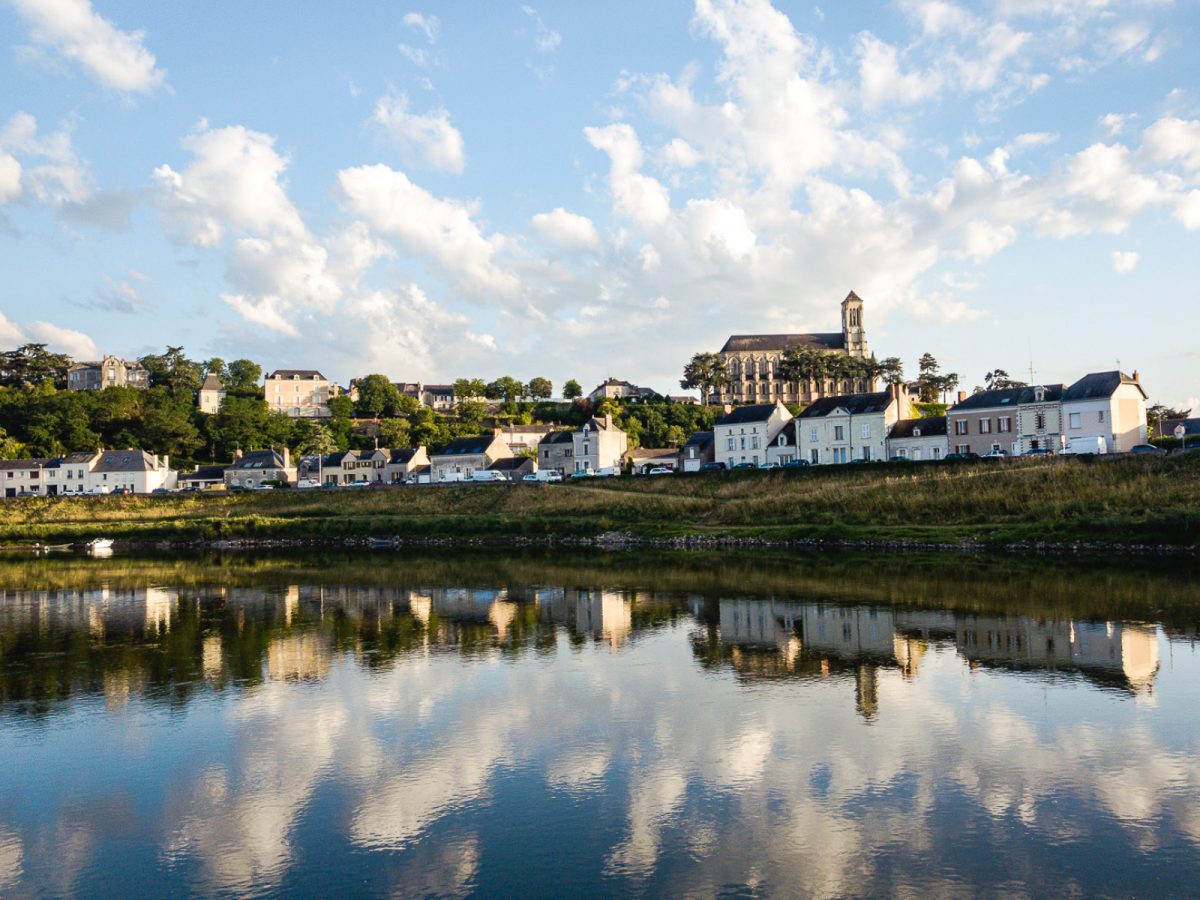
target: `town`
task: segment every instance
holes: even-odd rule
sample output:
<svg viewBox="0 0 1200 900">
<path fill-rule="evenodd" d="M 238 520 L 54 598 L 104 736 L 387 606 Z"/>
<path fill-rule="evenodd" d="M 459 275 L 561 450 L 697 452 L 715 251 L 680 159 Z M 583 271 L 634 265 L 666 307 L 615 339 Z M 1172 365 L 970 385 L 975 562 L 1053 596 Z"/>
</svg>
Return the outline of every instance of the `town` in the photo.
<svg viewBox="0 0 1200 900">
<path fill-rule="evenodd" d="M 700 394 L 672 395 L 609 376 L 587 394 L 571 379 L 556 398 L 548 378 L 460 379 L 452 384 L 393 381 L 389 375 L 367 374 L 342 387 L 314 368 L 263 369 L 250 359 L 190 361 L 179 346 L 133 361 L 110 355 L 95 361 L 76 361 L 34 343 L 0 354 L 0 474 L 4 498 L 207 491 L 505 482 L 551 483 L 571 479 L 873 463 L 902 464 L 1061 455 L 1155 454 L 1200 449 L 1200 418 L 1153 403 L 1136 370 L 1083 373 L 1070 385 L 1019 382 L 1002 369 L 990 370 L 972 392 L 961 390 L 959 374 L 943 373 L 933 354 L 922 355 L 916 379 L 906 379 L 899 358 L 878 359 L 869 351 L 863 300 L 851 291 L 841 303 L 841 331 L 827 333 L 730 336 L 719 352 L 698 352 L 684 367 L 680 387 Z"/>
</svg>

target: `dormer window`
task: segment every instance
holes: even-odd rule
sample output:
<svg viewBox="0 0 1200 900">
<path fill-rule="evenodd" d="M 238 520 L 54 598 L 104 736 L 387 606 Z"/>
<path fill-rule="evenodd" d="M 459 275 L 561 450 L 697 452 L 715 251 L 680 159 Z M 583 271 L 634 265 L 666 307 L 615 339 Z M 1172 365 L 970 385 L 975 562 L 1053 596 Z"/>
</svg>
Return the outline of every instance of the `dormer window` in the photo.
<svg viewBox="0 0 1200 900">
<path fill-rule="evenodd" d="M 1045 394 L 1044 388 L 1040 387 L 1035 389 L 1035 402 L 1043 402 Z"/>
<path fill-rule="evenodd" d="M 913 436 L 917 438 L 921 437 L 921 432 L 920 428 L 914 428 L 913 431 Z"/>
</svg>

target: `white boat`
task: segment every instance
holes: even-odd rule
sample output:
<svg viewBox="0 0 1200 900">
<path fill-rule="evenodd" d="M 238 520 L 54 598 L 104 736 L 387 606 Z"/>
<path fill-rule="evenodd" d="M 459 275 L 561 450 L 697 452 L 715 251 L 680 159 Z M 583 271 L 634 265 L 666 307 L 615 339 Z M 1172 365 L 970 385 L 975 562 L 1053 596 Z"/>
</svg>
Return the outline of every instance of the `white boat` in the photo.
<svg viewBox="0 0 1200 900">
<path fill-rule="evenodd" d="M 111 550 L 113 545 L 113 540 L 106 538 L 95 538 L 85 544 L 85 547 L 90 550 Z"/>
</svg>

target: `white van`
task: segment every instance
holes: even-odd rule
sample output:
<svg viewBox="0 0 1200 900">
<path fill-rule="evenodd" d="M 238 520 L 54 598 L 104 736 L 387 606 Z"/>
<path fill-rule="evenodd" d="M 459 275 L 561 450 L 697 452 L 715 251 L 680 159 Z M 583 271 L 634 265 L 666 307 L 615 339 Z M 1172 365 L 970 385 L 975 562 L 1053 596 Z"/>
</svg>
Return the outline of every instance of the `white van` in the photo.
<svg viewBox="0 0 1200 900">
<path fill-rule="evenodd" d="M 477 470 L 472 473 L 470 481 L 477 483 L 484 483 L 507 482 L 506 478 L 500 471 L 488 470 Z"/>
<path fill-rule="evenodd" d="M 1065 453 L 1073 455 L 1098 455 L 1107 454 L 1107 442 L 1103 436 L 1082 436 L 1080 437 L 1073 437 L 1069 439 Z"/>
</svg>

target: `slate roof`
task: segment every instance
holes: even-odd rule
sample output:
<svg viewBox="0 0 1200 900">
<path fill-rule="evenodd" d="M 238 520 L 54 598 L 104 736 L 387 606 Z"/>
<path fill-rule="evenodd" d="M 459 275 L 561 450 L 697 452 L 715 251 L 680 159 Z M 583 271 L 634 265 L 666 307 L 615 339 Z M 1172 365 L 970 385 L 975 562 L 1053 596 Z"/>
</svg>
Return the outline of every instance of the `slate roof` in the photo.
<svg viewBox="0 0 1200 900">
<path fill-rule="evenodd" d="M 430 455 L 438 457 L 456 455 L 484 454 L 498 438 L 493 434 L 481 435 L 464 437 L 453 440 L 439 453 Z"/>
<path fill-rule="evenodd" d="M 195 472 L 179 474 L 179 481 L 221 481 L 228 466 L 226 465 L 205 465 L 203 466 L 198 466 Z"/>
<path fill-rule="evenodd" d="M 977 392 L 951 407 L 951 411 L 966 411 L 1017 406 L 1036 402 L 1035 397 L 1036 386 L 1015 387 Z M 1058 384 L 1044 385 L 1045 391 L 1044 402 L 1059 402 L 1063 395 L 1063 384 Z"/>
<path fill-rule="evenodd" d="M 350 450 L 338 451 L 334 453 L 326 455 L 322 460 L 322 466 L 329 467 L 340 466 L 346 458 L 357 459 L 358 457 L 355 451 Z"/>
<path fill-rule="evenodd" d="M 10 459 L 0 460 L 0 470 L 36 469 L 48 467 L 52 460 L 47 458 L 34 458 L 30 459 Z"/>
<path fill-rule="evenodd" d="M 684 445 L 685 447 L 694 446 L 699 448 L 703 448 L 712 444 L 714 440 L 714 433 L 710 431 L 700 431 L 692 434 Z"/>
<path fill-rule="evenodd" d="M 821 418 L 827 416 L 838 409 L 844 409 L 851 415 L 863 415 L 884 412 L 893 400 L 891 393 L 887 391 L 820 398 L 801 412 L 798 418 L 802 419 Z"/>
<path fill-rule="evenodd" d="M 632 460 L 647 460 L 672 457 L 678 457 L 680 450 L 668 448 L 638 448 L 636 449 L 627 451 L 626 457 Z"/>
<path fill-rule="evenodd" d="M 291 379 L 295 377 L 303 379 L 315 379 L 326 380 L 324 376 L 317 370 L 305 370 L 277 369 L 267 376 L 268 380 L 276 378 L 285 379 Z"/>
<path fill-rule="evenodd" d="M 550 432 L 540 439 L 539 445 L 565 444 L 573 444 L 573 434 L 571 431 L 563 430 Z"/>
<path fill-rule="evenodd" d="M 273 450 L 257 450 L 245 454 L 240 460 L 236 460 L 229 468 L 237 470 L 284 469 L 282 456 Z"/>
<path fill-rule="evenodd" d="M 782 351 L 800 347 L 821 350 L 843 350 L 845 346 L 844 334 L 832 333 L 749 335 L 731 335 L 722 348 L 720 353 Z"/>
<path fill-rule="evenodd" d="M 218 376 L 208 372 L 200 389 L 204 391 L 219 391 L 224 390 L 224 385 Z"/>
<path fill-rule="evenodd" d="M 913 419 L 907 419 L 896 422 L 889 434 L 889 438 L 898 439 L 919 437 L 913 432 L 919 428 L 921 437 L 947 436 L 947 416 Z"/>
<path fill-rule="evenodd" d="M 1135 385 L 1142 394 L 1144 398 L 1148 398 L 1140 383 L 1121 372 L 1115 370 L 1106 372 L 1087 374 L 1064 391 L 1061 398 L 1063 402 L 1079 401 L 1110 398 L 1121 385 L 1128 384 Z"/>
<path fill-rule="evenodd" d="M 141 450 L 130 449 L 104 451 L 92 471 L 98 473 L 106 473 L 151 471 L 155 470 L 155 460 L 151 455 Z"/>
<path fill-rule="evenodd" d="M 431 385 L 424 385 L 424 391 L 428 393 L 453 396 L 454 392 L 454 385 Z"/>
<path fill-rule="evenodd" d="M 65 464 L 74 465 L 78 464 L 89 463 L 96 454 L 96 451 L 77 451 L 66 455 L 59 460 L 59 464 Z"/>
<path fill-rule="evenodd" d="M 742 406 L 734 408 L 731 412 L 719 419 L 713 424 L 720 426 L 765 422 L 773 415 L 777 408 L 777 403 Z"/>
<path fill-rule="evenodd" d="M 532 469 L 533 464 L 533 460 L 527 457 L 510 457 L 496 460 L 487 468 L 490 470 L 506 472 L 519 471 L 523 468 L 527 467 Z"/>
<path fill-rule="evenodd" d="M 391 449 L 389 460 L 390 464 L 400 465 L 407 464 L 414 458 L 418 451 L 417 449 Z"/>
</svg>

